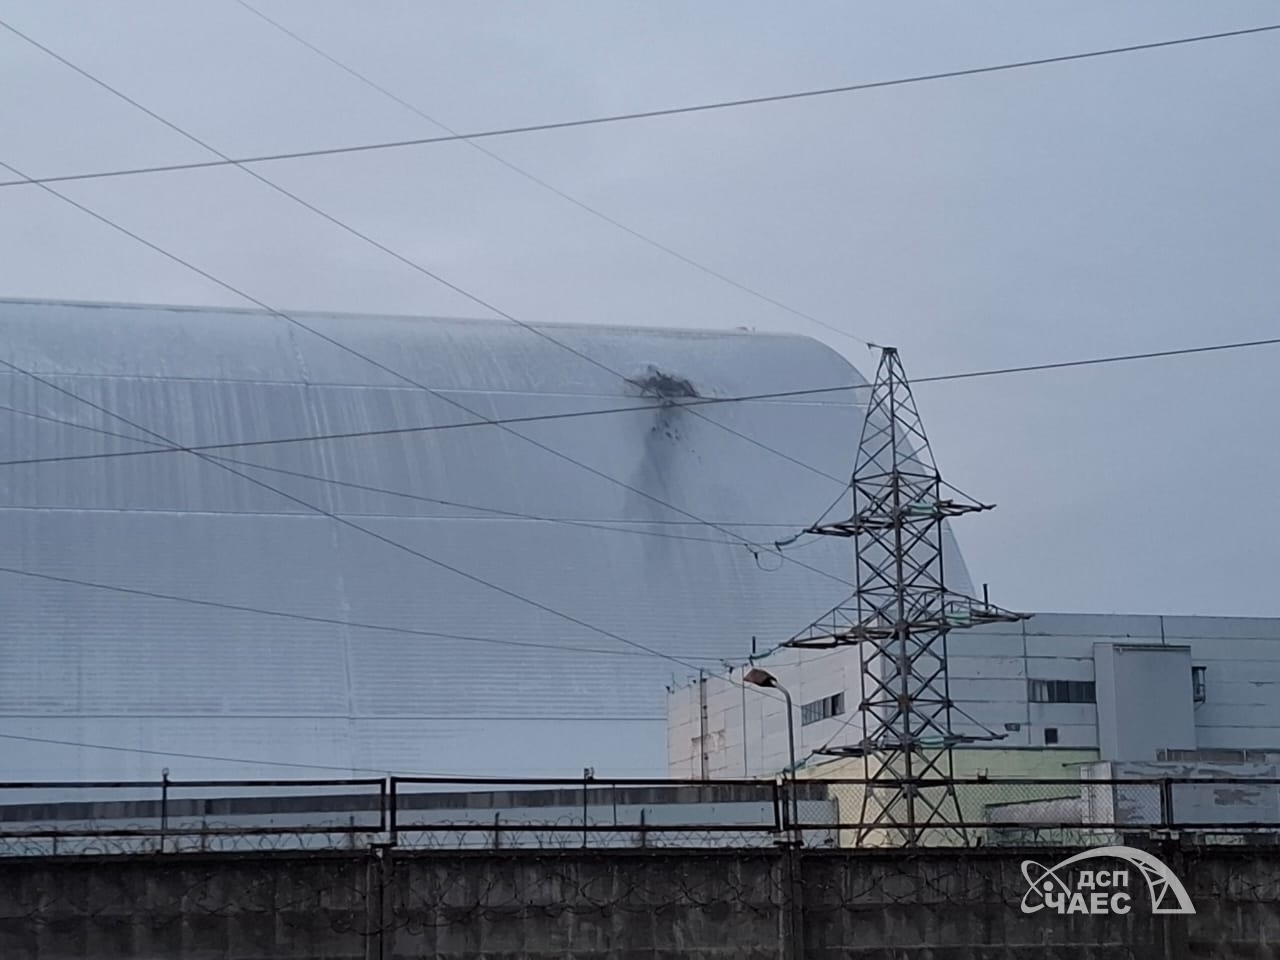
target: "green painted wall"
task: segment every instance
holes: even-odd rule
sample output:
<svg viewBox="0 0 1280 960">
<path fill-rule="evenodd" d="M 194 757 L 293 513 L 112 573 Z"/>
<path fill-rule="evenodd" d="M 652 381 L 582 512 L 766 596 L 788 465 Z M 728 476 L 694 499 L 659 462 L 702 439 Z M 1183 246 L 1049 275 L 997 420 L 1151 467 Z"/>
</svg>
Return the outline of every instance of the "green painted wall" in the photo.
<svg viewBox="0 0 1280 960">
<path fill-rule="evenodd" d="M 953 751 L 954 775 L 960 781 L 990 778 L 988 783 L 957 783 L 956 793 L 962 819 L 967 823 L 980 824 L 988 820 L 988 811 L 993 805 L 1039 800 L 1079 797 L 1078 765 L 1099 760 L 1096 749 L 982 749 L 970 748 Z M 841 824 L 855 825 L 873 817 L 876 809 L 874 802 L 864 808 L 865 790 L 860 782 L 834 782 L 829 788 L 838 805 Z M 861 781 L 867 778 L 863 759 L 841 759 L 804 767 L 797 775 L 802 779 Z M 896 840 L 886 835 L 869 834 L 859 837 L 859 830 L 841 830 L 841 846 L 897 844 Z M 962 842 L 955 831 L 936 831 L 923 840 L 928 844 L 947 845 Z M 917 808 L 916 820 L 927 820 L 928 793 Z M 980 826 L 966 831 L 969 840 L 984 832 Z M 1038 780 L 1064 780 L 1073 782 L 1058 784 L 1034 783 Z M 906 820 L 906 810 L 894 810 L 899 820 Z"/>
</svg>

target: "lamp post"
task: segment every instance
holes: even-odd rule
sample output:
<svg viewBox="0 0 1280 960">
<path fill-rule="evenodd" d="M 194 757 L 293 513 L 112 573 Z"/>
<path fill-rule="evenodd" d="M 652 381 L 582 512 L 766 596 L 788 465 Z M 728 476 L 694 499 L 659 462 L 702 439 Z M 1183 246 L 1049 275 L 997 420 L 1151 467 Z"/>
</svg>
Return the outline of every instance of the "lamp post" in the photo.
<svg viewBox="0 0 1280 960">
<path fill-rule="evenodd" d="M 776 677 L 767 671 L 754 666 L 744 676 L 744 682 L 760 687 L 776 689 L 782 693 L 786 704 L 788 740 L 789 748 L 791 791 L 791 813 L 792 827 L 798 844 L 801 836 L 799 826 L 797 788 L 797 767 L 795 746 L 793 704 L 789 691 L 779 683 Z"/>
</svg>

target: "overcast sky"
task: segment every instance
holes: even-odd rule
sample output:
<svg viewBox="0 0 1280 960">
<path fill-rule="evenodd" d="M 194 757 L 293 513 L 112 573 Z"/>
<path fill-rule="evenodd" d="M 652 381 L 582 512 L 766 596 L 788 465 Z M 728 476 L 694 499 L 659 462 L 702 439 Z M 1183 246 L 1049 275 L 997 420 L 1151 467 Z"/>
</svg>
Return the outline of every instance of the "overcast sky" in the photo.
<svg viewBox="0 0 1280 960">
<path fill-rule="evenodd" d="M 1280 32 L 989 75 L 740 109 L 487 140 L 484 146 L 620 221 L 764 293 L 860 337 L 898 345 L 913 376 L 1274 336 L 1280 333 Z M 917 393 L 945 477 L 1000 508 L 956 527 L 974 577 L 1017 609 L 1280 616 L 1277 404 L 1280 346 L 1250 351 L 922 386 Z M 266 13 L 453 128 L 475 130 L 907 76 L 1280 22 L 1280 9 L 1270 2 L 879 3 L 640 2 L 508 3 L 253 1 Z M 275 163 L 260 169 L 288 188 L 523 320 L 785 330 L 828 341 L 871 376 L 875 360 L 862 345 L 741 292 L 596 219 L 462 143 Z M 438 129 L 339 70 L 231 0 L 1 1 L 0 17 L 231 156 L 433 135 Z M 232 168 L 68 184 L 58 188 L 276 307 L 483 316 L 481 308 L 341 232 Z M 33 176 L 209 158 L 207 153 L 12 35 L 0 30 L 0 159 Z M 115 234 L 35 187 L 0 189 L 0 296 L 243 306 L 233 295 Z"/>
</svg>

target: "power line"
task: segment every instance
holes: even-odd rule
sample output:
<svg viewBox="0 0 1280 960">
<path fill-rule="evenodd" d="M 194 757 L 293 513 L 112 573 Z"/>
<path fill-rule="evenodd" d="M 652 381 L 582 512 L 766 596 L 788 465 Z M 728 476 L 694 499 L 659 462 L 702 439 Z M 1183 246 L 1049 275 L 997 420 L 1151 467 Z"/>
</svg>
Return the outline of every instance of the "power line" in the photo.
<svg viewBox="0 0 1280 960">
<path fill-rule="evenodd" d="M 153 756 L 289 768 L 389 775 L 421 776 L 454 779 L 480 776 L 475 774 L 444 773 L 417 771 L 394 771 L 385 769 L 317 764 L 293 761 L 252 759 L 161 750 L 12 734 L 0 732 L 0 739 L 25 742 Z M 507 770 L 493 776 L 506 776 L 516 771 Z"/>
<path fill-rule="evenodd" d="M 418 262 L 400 253 L 250 168 L 237 164 L 242 171 L 269 188 L 291 200 L 335 226 L 426 277 L 514 324 L 608 373 L 630 386 L 633 380 L 603 362 L 555 337 L 534 325 L 525 322 Z M 225 160 L 231 160 L 226 154 L 55 51 L 0 19 L 0 25 L 94 84 L 115 96 L 189 141 Z M 844 482 L 793 457 L 698 412 L 693 412 L 695 416 L 756 446 L 837 483 Z M 380 369 L 422 389 L 430 389 L 388 366 L 377 363 Z M 332 338 L 326 338 L 330 343 L 367 362 L 375 362 L 369 357 Z M 475 416 L 480 416 L 460 403 L 454 405 Z M 313 329 L 300 324 L 304 330 L 315 333 Z"/>
<path fill-rule="evenodd" d="M 332 521 L 337 522 L 356 530 L 459 576 L 558 617 L 649 653 L 692 668 L 692 664 L 675 657 L 671 657 L 653 649 L 602 629 L 547 605 L 460 569 L 367 528 L 258 479 L 228 466 L 224 463 L 195 452 L 194 455 L 231 473 L 297 504 L 319 513 Z M 612 373 L 627 382 L 627 378 L 596 360 L 560 342 L 540 331 L 493 307 L 474 295 L 402 256 L 288 191 L 272 183 L 251 170 L 241 167 L 257 179 L 299 203 L 338 226 L 350 232 L 390 255 L 499 314 L 516 323 L 592 363 Z M 1 21 L 1 25 L 27 40 L 87 78 L 102 86 L 162 123 L 225 160 L 229 159 L 222 153 L 146 108 L 139 103 L 94 77 L 71 62 Z M 5 362 L 6 366 L 19 373 L 25 373 L 46 386 L 55 389 L 71 398 L 84 403 L 133 427 L 149 434 L 172 446 L 173 442 L 156 431 L 144 427 L 74 393 L 20 368 L 13 364 Z M 327 337 L 322 337 L 337 346 L 365 359 L 411 383 L 411 379 L 388 368 L 342 344 Z M 243 291 L 238 291 L 204 271 L 197 271 L 214 281 L 242 295 Z M 87 208 L 73 202 L 63 195 L 46 187 L 51 193 L 89 212 Z M 478 415 L 461 404 L 454 401 L 454 405 L 474 416 Z M 249 298 L 264 308 L 269 309 L 259 301 Z M 429 391 L 443 399 L 449 399 L 433 391 Z M 557 453 L 552 448 L 544 447 L 548 452 Z M 750 438 L 746 438 L 760 446 L 765 446 Z M 428 389 L 425 385 L 416 384 L 424 389 Z M 643 495 L 643 490 L 634 491 Z M 741 437 L 736 431 L 729 431 Z M 311 329 L 299 323 L 305 329 Z M 155 245 L 149 245 L 156 249 Z"/>
<path fill-rule="evenodd" d="M 92 713 L 76 712 L 75 719 L 126 719 L 130 720 L 149 719 L 216 719 L 257 720 L 324 720 L 329 719 L 383 721 L 440 721 L 477 722 L 530 721 L 563 722 L 605 721 L 618 722 L 665 722 L 667 718 L 658 716 L 593 714 L 589 715 L 543 714 L 499 714 L 485 715 L 463 714 L 384 714 L 351 716 L 322 713 L 291 714 L 285 713 L 264 713 L 260 714 L 238 713 L 231 714 L 211 712 L 197 713 L 186 712 L 156 713 Z M 0 714 L 0 721 L 29 717 L 25 714 Z"/>
<path fill-rule="evenodd" d="M 456 423 L 350 431 L 251 441 L 236 441 L 213 444 L 162 446 L 137 450 L 87 455 L 73 455 L 0 461 L 0 466 L 39 463 L 60 462 L 64 460 L 97 459 L 134 456 L 173 452 L 194 452 L 274 446 L 284 444 L 308 442 L 322 442 L 436 432 L 478 426 L 503 426 L 526 423 L 576 419 L 583 417 L 667 409 L 695 405 L 691 403 L 662 402 L 657 404 L 596 409 L 548 414 L 485 419 Z M 725 403 L 749 398 L 724 398 L 699 401 L 709 403 Z"/>
<path fill-rule="evenodd" d="M 330 477 L 226 456 L 214 456 L 219 460 L 243 466 L 331 485 L 463 510 L 470 510 L 498 518 L 557 524 L 616 533 L 722 545 L 733 542 L 725 539 L 666 533 L 643 529 L 612 525 L 607 521 L 543 516 L 425 495 Z M 0 405 L 0 411 L 122 439 L 150 444 L 154 449 L 173 452 L 173 448 L 122 433 L 52 416 Z M 755 526 L 800 527 L 805 523 L 792 524 L 733 522 L 725 525 L 749 527 Z M 644 518 L 617 518 L 615 523 L 648 525 Z M 447 515 L 437 519 L 477 519 Z"/>
<path fill-rule="evenodd" d="M 383 252 L 515 324 L 619 378 L 625 383 L 633 383 L 630 379 L 607 365 L 504 311 L 469 291 L 453 283 L 431 270 L 402 255 L 252 170 L 237 163 L 240 168 L 264 184 Z M 183 129 L 69 60 L 1 20 L 0 25 L 43 51 L 87 79 L 128 103 L 182 136 L 228 162 L 236 162 L 206 142 Z M 419 387 L 474 416 L 481 416 L 458 402 L 451 399 L 330 337 L 324 335 L 291 317 L 272 310 L 276 314 L 344 350 L 407 382 Z M 674 506 L 641 490 L 591 468 L 577 460 L 518 432 L 508 429 L 513 435 L 593 473 L 664 506 L 704 523 L 695 515 Z M 838 483 L 844 482 L 816 468 L 696 411 L 690 410 L 693 415 L 780 457 Z M 1280 24 L 1274 26 L 1158 43 L 1122 49 L 1127 51 L 1196 41 L 1280 29 Z M 184 261 L 179 261 L 200 274 L 266 309 L 272 309 L 241 291 Z M 825 577 L 848 583 L 803 562 L 784 555 L 784 561 L 788 560 Z M 738 539 L 738 535 L 708 522 L 711 527 Z M 745 546 L 759 558 L 755 548 L 765 549 L 746 541 Z M 154 245 L 147 244 L 168 256 L 172 256 Z M 1066 59 L 1077 59 L 1085 55 L 1076 55 Z M 46 187 L 56 196 L 64 196 Z M 1119 48 L 1108 52 L 1122 52 Z"/>
<path fill-rule="evenodd" d="M 749 295 L 833 332 L 865 345 L 865 339 L 753 288 L 653 238 L 578 198 L 471 139 L 465 139 L 467 144 L 515 173 L 607 224 L 684 263 Z M 235 0 L 238 4 L 260 19 L 362 83 L 434 126 L 455 137 L 462 136 L 459 132 L 331 54 L 260 10 L 245 0 Z"/>
<path fill-rule="evenodd" d="M 562 653 L 625 656 L 644 656 L 630 651 L 575 647 L 545 643 L 463 635 L 301 614 L 246 605 L 119 586 L 59 575 L 48 574 L 0 566 L 1 573 L 131 595 L 253 614 L 374 631 L 528 648 L 547 649 Z M 82 424 L 36 414 L 41 419 L 121 437 L 125 435 Z M 723 664 L 723 658 L 691 656 L 688 660 Z M 572 719 L 564 717 L 485 718 L 475 717 L 466 719 Z M 666 719 L 662 718 L 615 718 L 597 716 L 586 719 Z M 10 412 L 22 414 L 27 412 L 3 407 Z M 251 467 L 263 465 L 237 461 Z M 333 482 L 327 478 L 313 477 L 318 480 Z M 394 492 L 402 497 L 411 495 Z"/>
<path fill-rule="evenodd" d="M 629 639 L 447 563 L 234 468 L 200 452 L 189 450 L 195 457 L 316 513 L 453 574 L 588 630 L 691 669 L 697 669 L 692 663 Z M 81 396 L 38 375 L 0 358 L 0 364 L 68 397 L 149 435 L 172 447 L 177 445 L 165 436 Z M 708 523 L 647 493 L 615 479 L 547 446 L 504 427 L 512 434 L 617 484 L 723 532 L 734 538 L 760 550 L 766 549 L 725 528 Z M 42 186 L 45 190 L 168 256 L 174 256 L 48 186 Z M 376 365 L 446 400 L 474 416 L 479 416 L 463 405 L 372 360 Z M 848 581 L 799 560 L 791 560 L 798 565 L 842 584 L 850 585 Z M 197 268 L 191 268 L 268 310 L 265 304 Z M 358 356 L 363 355 L 335 341 L 330 341 Z M 19 174 L 23 175 L 8 164 L 1 164 Z M 296 320 L 303 329 L 311 330 Z M 327 341 L 332 339 L 316 333 Z"/>
<path fill-rule="evenodd" d="M 324 476 L 215 455 L 213 458 L 252 468 L 278 473 L 312 481 L 390 496 L 462 509 L 472 509 L 506 519 L 514 519 L 570 526 L 607 532 L 720 545 L 739 545 L 742 541 L 669 533 L 640 529 L 631 529 L 595 522 L 542 516 L 442 499 L 381 487 L 336 479 Z"/>
<path fill-rule="evenodd" d="M 774 97 L 740 101 L 726 102 L 718 104 L 686 108 L 680 108 L 676 110 L 652 112 L 645 114 L 623 115 L 614 117 L 552 125 L 540 128 L 526 128 L 529 129 L 550 129 L 563 126 L 577 126 L 589 123 L 611 122 L 624 119 L 637 119 L 648 116 L 656 116 L 668 114 L 691 112 L 698 110 L 712 109 L 766 102 L 773 100 L 791 99 L 801 96 L 813 96 L 829 93 L 846 92 L 850 90 L 892 85 L 923 80 L 938 79 L 949 76 L 960 76 L 978 73 L 992 72 L 994 70 L 1030 66 L 1045 63 L 1061 62 L 1067 60 L 1081 59 L 1088 56 L 1098 56 L 1171 45 L 1245 34 L 1277 29 L 1278 25 L 1273 27 L 1265 27 L 1228 33 L 1203 36 L 1178 40 L 1103 51 L 1097 51 L 1087 54 L 1081 54 L 1065 57 L 1051 58 L 1044 60 L 1002 65 L 998 67 L 982 68 L 945 74 L 939 74 L 896 81 L 891 81 L 845 88 L 834 88 L 823 91 L 811 91 L 807 93 L 786 95 Z M 1138 359 L 1144 356 L 1165 356 L 1180 353 L 1200 352 L 1204 350 L 1215 349 L 1227 349 L 1234 344 L 1186 351 L 1168 351 L 1157 354 L 1137 355 L 1121 358 L 1113 358 L 1090 361 L 1043 365 L 1035 367 L 1013 368 L 994 372 L 999 373 L 1018 372 L 1031 369 L 1051 369 L 1060 367 L 1082 365 L 1088 362 L 1112 362 L 1119 359 Z M 479 136 L 490 136 L 505 133 L 526 132 L 522 130 L 496 131 L 487 133 L 455 136 L 451 139 L 473 139 Z M 229 759 L 225 758 L 202 757 L 198 755 L 184 754 L 164 754 L 158 751 L 140 751 L 129 748 L 114 748 L 118 749 L 127 749 L 131 752 L 161 753 L 165 755 L 180 756 L 188 756 L 200 759 Z M 273 157 L 250 158 L 243 161 L 225 161 L 231 163 L 256 162 L 261 160 L 286 159 L 286 154 Z M 67 178 L 52 178 L 55 179 L 84 179 L 100 176 L 122 175 L 123 171 L 111 174 L 85 175 Z M 343 148 L 339 150 L 318 152 L 304 155 L 320 155 L 324 152 L 350 152 L 357 149 L 375 149 L 373 146 L 361 148 Z M 114 749 L 100 745 L 84 744 L 76 744 L 66 741 L 60 741 L 74 745 L 92 747 L 103 749 Z M 987 373 L 977 373 L 946 378 L 944 379 L 957 379 L 964 376 L 991 375 L 991 371 Z M 399 144 L 385 144 L 375 148 L 396 146 L 409 146 L 411 141 Z M 10 735 L 4 735 L 11 739 L 34 739 L 38 742 L 60 742 L 58 741 L 41 741 L 37 738 L 21 738 Z M 0 183 L 0 185 L 16 185 L 21 183 L 34 182 L 29 180 Z M 276 489 L 249 477 L 244 477 L 270 490 Z M 353 769 L 341 767 L 322 767 L 318 765 L 306 765 L 321 769 Z M 1260 341 L 1250 345 L 1260 345 L 1264 343 L 1273 343 L 1278 341 Z M 265 761 L 274 765 L 303 766 L 299 764 L 276 764 L 270 761 Z M 298 499 L 298 502 L 318 510 L 319 509 Z M 198 164 L 194 166 L 210 166 L 222 164 Z M 296 500 L 288 495 L 276 490 L 277 493 Z M 331 519 L 340 520 L 341 518 L 330 515 Z M 849 389 L 847 386 L 834 389 Z M 111 413 L 99 407 L 103 412 Z M 420 142 L 437 142 L 433 140 Z M 916 382 L 927 382 L 927 379 Z M 149 171 L 133 171 L 137 172 L 151 172 Z M 217 458 L 202 458 L 212 460 Z M 354 525 L 358 529 L 365 529 Z M 12 367 L 20 372 L 19 368 Z M 68 392 L 71 397 L 75 395 Z"/>
<path fill-rule="evenodd" d="M 469 421 L 464 423 L 345 432 L 263 440 L 179 446 L 168 446 L 114 431 L 103 431 L 93 427 L 1 406 L 0 410 L 6 410 L 69 426 L 80 427 L 135 442 L 149 444 L 147 448 L 96 454 L 74 454 L 0 461 L 0 466 L 22 465 L 96 459 L 124 458 L 159 453 L 202 452 L 249 447 L 267 447 L 294 443 L 335 441 L 431 432 L 480 425 L 498 426 L 520 423 L 594 416 L 609 413 L 640 412 L 695 404 L 663 404 L 658 404 L 554 414 Z M 781 457 L 837 483 L 844 481 L 806 463 L 781 453 Z M 278 469 L 260 464 L 226 457 L 218 458 L 267 469 Z M 725 426 L 725 431 L 757 444 L 757 440 Z M 695 520 L 696 525 L 708 525 L 707 521 Z M 326 479 L 302 473 L 310 479 Z M 389 492 L 373 486 L 373 492 Z M 472 507 L 493 512 L 490 508 Z M 729 397 L 715 402 L 728 402 Z M 431 501 L 451 505 L 446 501 Z"/>
<path fill-rule="evenodd" d="M 215 444 L 157 446 L 149 449 L 88 454 L 76 454 L 0 461 L 0 466 L 8 466 L 104 459 L 177 452 L 206 452 L 239 448 L 266 447 L 284 444 L 334 441 L 422 433 L 478 427 L 573 419 L 667 409 L 819 396 L 870 389 L 869 383 L 854 384 L 676 401 L 648 405 L 601 408 L 567 412 L 452 423 L 309 435 L 253 441 L 240 441 Z M 1280 345 L 1280 337 L 1078 359 L 1038 363 L 912 378 L 912 385 L 944 382 L 1101 365 Z M 139 438 L 124 437 L 142 442 Z"/>
<path fill-rule="evenodd" d="M 453 284 L 429 270 L 411 261 L 309 203 L 252 171 L 242 167 L 251 175 L 347 231 L 365 240 L 374 246 L 487 308 L 535 334 L 548 340 L 589 362 L 608 371 L 626 382 L 630 382 L 627 378 L 591 357 L 502 311 L 471 293 Z M 270 312 L 287 320 L 342 349 L 373 364 L 383 370 L 419 387 L 475 416 L 480 416 L 464 405 L 432 390 L 424 384 L 420 384 L 408 377 L 337 341 L 278 311 L 273 310 L 261 302 L 204 271 L 130 232 L 109 220 L 42 184 L 46 190 L 122 231 L 166 256 L 179 262 L 208 279 L 257 304 Z M 2 24 L 16 34 L 44 51 L 100 86 L 108 90 L 187 138 L 216 154 L 228 162 L 235 162 L 211 146 L 140 104 L 136 101 L 85 71 L 73 63 L 6 24 Z M 515 431 L 507 430 L 514 435 L 580 467 L 662 505 L 706 524 L 737 539 L 739 535 L 725 530 L 707 522 L 683 510 L 594 469 L 556 450 Z M 710 422 L 753 443 L 810 469 L 814 468 L 740 433 L 710 420 Z M 784 560 L 789 560 L 828 578 L 843 581 L 793 558 L 784 556 Z M 262 484 L 282 495 L 289 496 L 276 488 Z M 747 543 L 748 549 L 760 546 Z M 262 483 L 250 477 L 245 477 L 252 482 Z M 341 521 L 336 515 L 330 515 L 333 519 Z M 1249 32 L 1259 32 L 1263 28 L 1259 28 Z M 695 416 L 702 416 L 697 411 L 693 411 Z M 15 170 L 20 177 L 26 175 Z M 232 469 L 221 463 L 224 469 Z M 240 475 L 238 471 L 230 470 Z"/>
<path fill-rule="evenodd" d="M 327 617 L 208 599 L 86 580 L 68 576 L 37 572 L 13 567 L 0 566 L 0 573 L 68 585 L 72 585 L 127 595 L 250 614 L 346 628 L 430 638 L 544 650 L 573 654 L 642 657 L 648 654 L 626 650 L 583 647 L 541 642 L 466 635 Z M 707 657 L 691 657 L 688 659 L 709 662 L 720 662 L 723 658 Z"/>
<path fill-rule="evenodd" d="M 622 517 L 598 519 L 545 516 L 440 498 L 329 477 L 225 456 L 215 456 L 216 459 L 249 467 L 328 484 L 460 509 L 472 510 L 500 518 L 576 526 L 609 532 L 630 533 L 718 544 L 729 542 L 721 539 L 655 533 L 651 531 L 630 529 L 611 524 L 660 525 L 692 525 L 693 521 L 654 521 L 646 518 Z M 74 421 L 1 405 L 0 411 L 122 439 L 152 444 L 152 441 Z M 788 528 L 802 527 L 812 521 L 799 521 L 791 523 L 748 521 L 718 521 L 728 526 Z M 175 452 L 175 448 L 154 444 L 157 450 Z M 477 518 L 444 516 L 440 519 L 473 519 Z"/>
<path fill-rule="evenodd" d="M 252 765 L 333 771 L 345 771 L 367 773 L 385 774 L 389 771 L 351 766 L 343 766 L 316 764 L 294 761 L 274 761 L 160 750 L 20 735 L 0 732 L 0 739 L 15 741 L 154 756 Z M 440 774 L 410 774 L 436 776 Z"/>
<path fill-rule="evenodd" d="M 155 165 L 86 173 L 4 181 L 0 181 L 0 187 L 6 187 L 108 178 L 348 154 L 591 126 L 752 106 L 973 76 L 1090 59 L 1264 33 L 1280 29 L 1280 24 L 1255 27 L 1020 61 L 1014 61 L 979 67 L 913 75 L 909 77 L 820 88 L 794 92 L 584 118 L 478 131 L 467 133 L 249 156 L 230 159 Z"/>
<path fill-rule="evenodd" d="M 443 392 L 430 387 L 321 332 L 292 316 L 275 309 L 253 296 L 128 229 L 115 221 L 45 184 L 41 188 L 99 221 L 266 311 L 397 378 L 410 384 L 484 422 L 500 426 L 505 432 L 597 477 L 741 542 L 758 557 L 758 551 L 768 551 L 767 547 L 749 540 L 723 526 L 705 520 L 648 492 L 614 477 L 552 447 L 481 414 Z M 34 378 L 138 429 L 160 438 L 170 447 L 181 448 L 178 444 L 70 392 L 40 379 L 32 373 L 0 360 L 17 372 Z M 784 562 L 788 561 L 835 582 L 851 586 L 850 582 L 797 559 L 784 556 Z M 506 314 L 501 314 L 521 326 L 557 343 L 554 339 Z M 309 504 L 310 508 L 343 523 L 351 523 Z M 26 174 L 1 160 L 0 164 L 21 177 Z M 187 452 L 213 463 L 200 452 L 187 448 Z M 216 464 L 226 471 L 245 476 L 224 464 Z M 601 366 L 594 360 L 567 347 L 571 351 Z M 245 477 L 255 484 L 269 486 L 253 478 Z M 267 487 L 284 496 L 281 491 Z"/>
<path fill-rule="evenodd" d="M 1019 373 L 1060 369 L 1198 354 L 1280 344 L 1280 337 L 1245 341 L 1225 342 L 1186 348 L 1177 348 L 1066 361 L 1049 362 L 911 379 L 913 384 L 959 380 Z M 830 391 L 805 391 L 806 396 Z"/>
<path fill-rule="evenodd" d="M 627 384 L 634 384 L 631 379 L 594 357 L 521 320 L 414 260 L 400 253 L 248 167 L 235 164 L 245 173 L 330 223 L 410 268 L 508 321 L 595 366 Z M 234 162 L 223 152 L 52 49 L 0 19 L 1 26 L 97 86 L 105 90 L 189 141 L 227 161 Z M 814 468 L 730 427 L 704 417 L 707 421 L 724 430 L 807 469 Z M 383 370 L 423 389 L 429 388 L 382 364 L 375 364 Z M 368 362 L 375 363 L 372 359 L 337 341 L 327 338 L 336 346 Z M 226 288 L 242 296 L 243 292 L 222 284 Z M 475 416 L 479 416 L 460 404 L 454 404 Z M 303 326 L 309 332 L 316 333 L 310 328 Z M 828 476 L 837 483 L 842 481 Z"/>
<path fill-rule="evenodd" d="M 506 588 L 433 557 L 303 499 L 198 452 L 192 454 L 208 463 L 342 525 L 362 533 L 385 544 L 470 581 L 538 609 L 588 630 L 691 669 L 696 669 L 692 664 L 624 637 Z M 80 396 L 72 391 L 1 358 L 0 364 L 78 402 L 82 403 L 135 429 L 144 432 L 170 446 L 176 446 L 169 438 L 99 404 Z M 55 191 L 47 186 L 42 188 L 62 197 Z"/>
<path fill-rule="evenodd" d="M 560 653 L 625 656 L 645 656 L 643 652 L 580 647 L 557 644 L 455 634 L 296 613 L 246 605 L 108 584 L 60 575 L 41 573 L 9 567 L 0 567 L 0 573 L 148 598 L 327 625 L 432 638 L 494 644 L 513 647 L 553 650 Z M 125 435 L 42 415 L 35 415 L 42 419 L 117 436 Z M 723 658 L 690 656 L 690 660 L 718 664 Z M 284 470 L 288 473 L 326 482 L 344 483 L 330 479 Z M 418 499 L 431 499 L 390 490 L 381 492 Z M 241 461 L 231 461 L 268 470 L 278 469 Z M 9 412 L 26 413 L 6 407 Z"/>
<path fill-rule="evenodd" d="M 457 400 L 420 382 L 291 316 L 274 309 L 240 289 L 151 242 L 49 186 L 41 183 L 41 188 L 214 283 L 334 346 L 405 382 L 424 390 L 438 399 L 482 420 L 491 420 Z M 365 234 L 252 170 L 242 166 L 242 170 L 260 182 L 406 265 L 533 334 L 630 384 L 631 380 L 609 366 L 501 309 Z M 192 142 L 224 159 L 226 155 L 44 45 L 1 20 L 0 25 L 95 84 L 113 94 Z M 504 431 L 552 455 L 641 497 L 740 540 L 740 535 L 711 523 L 646 491 L 618 479 L 550 446 L 505 426 Z M 694 415 L 730 433 L 839 483 L 844 482 L 695 411 Z M 848 581 L 794 558 L 785 559 L 828 579 L 848 585 Z M 758 558 L 758 551 L 768 548 L 745 540 L 744 545 Z M 7 164 L 2 164 L 20 177 L 27 175 Z"/>
</svg>

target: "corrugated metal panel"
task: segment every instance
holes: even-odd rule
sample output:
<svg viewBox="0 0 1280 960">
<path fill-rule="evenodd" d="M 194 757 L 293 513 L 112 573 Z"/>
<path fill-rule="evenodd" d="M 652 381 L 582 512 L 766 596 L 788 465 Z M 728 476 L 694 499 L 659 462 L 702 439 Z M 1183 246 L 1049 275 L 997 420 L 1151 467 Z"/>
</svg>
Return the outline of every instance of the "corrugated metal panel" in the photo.
<svg viewBox="0 0 1280 960">
<path fill-rule="evenodd" d="M 0 566 L 118 586 L 351 621 L 620 653 L 608 655 L 401 635 L 257 615 L 1 574 L 6 669 L 0 672 L 0 734 L 151 749 L 156 756 L 4 740 L 9 777 L 152 777 L 165 765 L 182 777 L 303 775 L 305 770 L 166 757 L 183 753 L 409 772 L 496 770 L 662 772 L 663 723 L 499 721 L 493 717 L 663 716 L 663 684 L 686 671 L 392 548 L 186 454 L 162 454 L 2 468 Z M 849 591 L 791 563 L 755 559 L 744 547 L 634 533 L 726 538 L 502 430 L 481 428 L 228 451 L 248 462 L 474 506 L 431 503 L 243 467 L 253 475 L 457 568 L 675 657 L 742 657 L 756 634 L 764 645 L 783 639 Z M 212 443 L 459 422 L 468 416 L 272 316 L 247 312 L 2 301 L 0 325 L 10 361 L 182 443 Z M 839 486 L 684 412 L 641 412 L 521 425 L 519 432 L 696 515 L 728 524 L 800 524 L 817 517 Z M 305 322 L 490 416 L 521 416 L 650 401 L 611 375 L 522 329 L 498 322 L 309 315 Z M 688 379 L 703 397 L 769 392 L 860 380 L 840 356 L 809 338 L 682 331 L 556 327 L 553 336 L 631 377 L 656 369 Z M 708 407 L 706 415 L 837 477 L 847 475 L 862 416 L 857 394 Z M 9 412 L 4 460 L 140 449 L 144 444 Z M 9 408 L 137 437 L 139 432 L 26 376 L 0 376 L 0 403 Z M 795 556 L 846 578 L 852 569 L 847 544 L 823 541 Z M 621 532 L 498 516 L 472 506 L 627 527 Z M 770 541 L 793 529 L 743 526 L 743 536 Z"/>
</svg>

